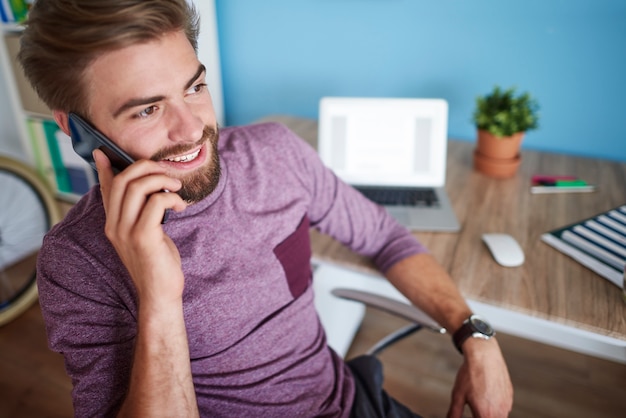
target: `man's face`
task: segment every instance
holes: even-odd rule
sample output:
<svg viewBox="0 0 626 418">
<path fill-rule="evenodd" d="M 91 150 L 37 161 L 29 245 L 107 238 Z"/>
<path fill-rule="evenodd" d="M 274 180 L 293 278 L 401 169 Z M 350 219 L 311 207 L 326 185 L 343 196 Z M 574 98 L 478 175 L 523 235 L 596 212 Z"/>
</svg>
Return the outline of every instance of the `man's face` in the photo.
<svg viewBox="0 0 626 418">
<path fill-rule="evenodd" d="M 131 46 L 101 55 L 89 66 L 85 75 L 89 92 L 88 102 L 91 122 L 103 133 L 135 159 L 153 159 L 167 169 L 167 175 L 183 180 L 183 189 L 178 193 L 187 201 L 196 202 L 212 192 L 219 179 L 219 160 L 217 154 L 218 131 L 210 95 L 205 82 L 205 71 L 189 42 L 182 32 L 172 32 L 150 42 Z"/>
</svg>

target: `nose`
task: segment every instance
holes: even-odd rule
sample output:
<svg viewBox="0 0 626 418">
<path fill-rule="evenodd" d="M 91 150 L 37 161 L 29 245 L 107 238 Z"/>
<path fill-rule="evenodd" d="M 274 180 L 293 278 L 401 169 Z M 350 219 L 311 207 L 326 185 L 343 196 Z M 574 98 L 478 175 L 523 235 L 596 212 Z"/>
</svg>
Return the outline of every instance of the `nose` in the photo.
<svg viewBox="0 0 626 418">
<path fill-rule="evenodd" d="M 192 105 L 186 103 L 182 103 L 178 105 L 170 106 L 168 114 L 169 119 L 168 123 L 169 139 L 174 142 L 188 142 L 192 143 L 197 141 L 202 137 L 205 124 L 198 111 L 196 111 Z"/>
</svg>

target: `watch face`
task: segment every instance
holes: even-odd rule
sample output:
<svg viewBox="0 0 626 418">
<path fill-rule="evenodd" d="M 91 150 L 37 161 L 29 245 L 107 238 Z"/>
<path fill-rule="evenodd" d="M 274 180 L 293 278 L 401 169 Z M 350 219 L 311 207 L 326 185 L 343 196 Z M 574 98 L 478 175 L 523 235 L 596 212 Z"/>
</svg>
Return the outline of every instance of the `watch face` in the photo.
<svg viewBox="0 0 626 418">
<path fill-rule="evenodd" d="M 487 336 L 491 336 L 493 334 L 493 330 L 491 326 L 487 322 L 476 316 L 472 316 L 470 319 L 472 325 L 476 331 Z"/>
</svg>

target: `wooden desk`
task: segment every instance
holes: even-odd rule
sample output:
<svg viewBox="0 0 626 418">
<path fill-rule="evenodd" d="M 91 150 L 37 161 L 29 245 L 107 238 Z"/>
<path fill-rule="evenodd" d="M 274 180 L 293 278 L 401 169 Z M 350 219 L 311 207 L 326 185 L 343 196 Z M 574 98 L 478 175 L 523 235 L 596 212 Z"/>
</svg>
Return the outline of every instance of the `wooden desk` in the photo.
<svg viewBox="0 0 626 418">
<path fill-rule="evenodd" d="M 626 203 L 626 163 L 523 150 L 520 172 L 511 179 L 499 180 L 486 177 L 472 169 L 473 142 L 450 141 L 448 148 L 447 181 L 446 187 L 462 227 L 460 233 L 415 233 L 449 272 L 474 309 L 480 312 L 488 310 L 487 317 L 505 332 L 559 345 L 563 330 L 580 330 L 582 334 L 608 340 L 615 347 L 612 353 L 606 354 L 583 351 L 626 363 L 626 304 L 622 301 L 621 290 L 605 279 L 541 241 L 542 233 L 583 219 Z M 533 195 L 529 191 L 531 175 L 538 174 L 574 174 L 600 187 L 595 193 Z M 372 264 L 366 259 L 355 254 L 327 236 L 312 231 L 313 256 L 318 261 L 332 263 L 369 273 L 375 273 Z M 526 260 L 523 266 L 514 268 L 500 267 L 494 260 L 480 239 L 484 232 L 503 232 L 513 235 L 524 249 Z M 313 120 L 278 116 L 265 119 L 283 122 L 315 147 L 317 140 L 317 123 Z M 569 348 L 575 348 L 581 344 L 577 338 L 569 342 Z"/>
</svg>

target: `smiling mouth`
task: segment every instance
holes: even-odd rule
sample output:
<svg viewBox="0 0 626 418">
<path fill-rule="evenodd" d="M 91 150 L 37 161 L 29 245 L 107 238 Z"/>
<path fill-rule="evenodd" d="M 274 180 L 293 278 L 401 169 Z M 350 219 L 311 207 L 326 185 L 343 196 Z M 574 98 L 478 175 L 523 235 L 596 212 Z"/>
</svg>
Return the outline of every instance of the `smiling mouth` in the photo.
<svg viewBox="0 0 626 418">
<path fill-rule="evenodd" d="M 195 160 L 198 156 L 200 152 L 200 150 L 198 150 L 194 152 L 186 155 L 163 159 L 166 161 L 179 163 L 177 162 L 189 162 Z"/>
</svg>

